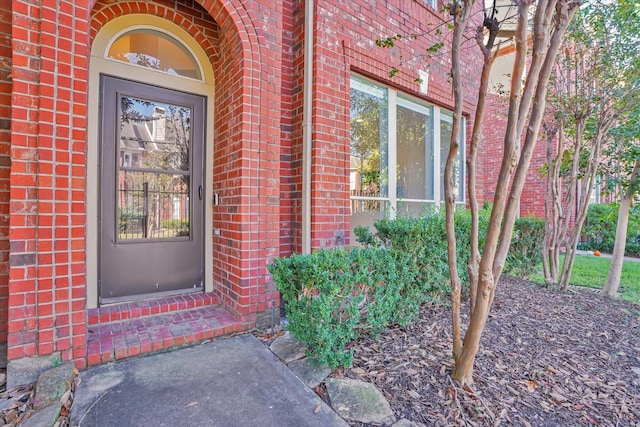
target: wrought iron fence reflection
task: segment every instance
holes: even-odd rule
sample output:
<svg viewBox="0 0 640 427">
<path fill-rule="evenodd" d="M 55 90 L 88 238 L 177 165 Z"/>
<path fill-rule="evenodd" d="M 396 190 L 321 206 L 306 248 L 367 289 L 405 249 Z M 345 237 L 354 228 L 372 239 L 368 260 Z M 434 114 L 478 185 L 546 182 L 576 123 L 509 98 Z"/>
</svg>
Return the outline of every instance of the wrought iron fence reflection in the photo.
<svg viewBox="0 0 640 427">
<path fill-rule="evenodd" d="M 140 239 L 151 238 L 156 239 L 181 237 L 190 235 L 189 213 L 189 194 L 187 186 L 183 184 L 171 189 L 161 188 L 155 188 L 154 183 L 144 182 L 134 187 L 121 185 L 118 191 L 119 204 L 118 239 Z"/>
</svg>

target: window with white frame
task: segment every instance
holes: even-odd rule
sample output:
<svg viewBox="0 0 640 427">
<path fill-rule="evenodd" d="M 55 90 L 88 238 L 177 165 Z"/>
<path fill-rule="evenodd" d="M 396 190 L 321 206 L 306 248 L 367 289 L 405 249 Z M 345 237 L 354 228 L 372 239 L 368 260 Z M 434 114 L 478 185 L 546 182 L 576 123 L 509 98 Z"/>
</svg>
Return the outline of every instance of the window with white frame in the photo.
<svg viewBox="0 0 640 427">
<path fill-rule="evenodd" d="M 353 74 L 350 85 L 351 107 L 350 187 L 351 203 L 351 231 L 357 226 L 372 226 L 375 220 L 387 216 L 392 218 L 400 214 L 418 214 L 428 206 L 438 206 L 444 198 L 443 173 L 450 142 L 452 126 L 452 113 L 390 88 Z M 464 203 L 464 126 L 461 127 L 461 144 L 454 174 L 456 197 L 459 203 Z"/>
<path fill-rule="evenodd" d="M 436 0 L 424 0 L 425 3 L 436 9 L 438 8 L 438 1 Z"/>
</svg>

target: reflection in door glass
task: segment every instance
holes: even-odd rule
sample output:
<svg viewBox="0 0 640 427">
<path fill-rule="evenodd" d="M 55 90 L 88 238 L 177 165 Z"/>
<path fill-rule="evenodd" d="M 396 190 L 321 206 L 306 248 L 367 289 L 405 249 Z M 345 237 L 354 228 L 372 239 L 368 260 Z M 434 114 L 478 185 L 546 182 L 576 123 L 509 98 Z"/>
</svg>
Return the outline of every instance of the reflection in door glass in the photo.
<svg viewBox="0 0 640 427">
<path fill-rule="evenodd" d="M 190 237 L 190 126 L 191 110 L 183 107 L 134 98 L 121 97 L 120 127 L 119 131 L 117 217 L 119 221 L 117 228 L 118 240 L 139 239 L 155 239 L 185 237 Z"/>
</svg>

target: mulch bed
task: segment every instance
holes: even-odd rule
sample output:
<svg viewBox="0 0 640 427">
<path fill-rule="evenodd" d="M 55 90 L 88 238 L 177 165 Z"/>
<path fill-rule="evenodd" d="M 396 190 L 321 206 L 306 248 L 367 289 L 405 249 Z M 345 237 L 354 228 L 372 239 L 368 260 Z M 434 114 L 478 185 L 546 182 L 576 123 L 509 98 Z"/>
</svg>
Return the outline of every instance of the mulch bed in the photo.
<svg viewBox="0 0 640 427">
<path fill-rule="evenodd" d="M 376 340 L 360 340 L 356 343 L 353 367 L 332 374 L 372 382 L 386 396 L 398 419 L 403 418 L 430 426 L 496 426 L 500 425 L 549 426 L 599 425 L 606 426 L 640 426 L 640 307 L 630 303 L 602 298 L 593 290 L 580 289 L 564 292 L 548 289 L 528 281 L 502 276 L 476 360 L 473 386 L 462 388 L 453 382 L 449 375 L 453 367 L 450 310 L 445 306 L 427 305 L 422 307 L 419 321 L 405 327 L 394 327 Z M 469 321 L 466 312 L 462 321 Z"/>
</svg>

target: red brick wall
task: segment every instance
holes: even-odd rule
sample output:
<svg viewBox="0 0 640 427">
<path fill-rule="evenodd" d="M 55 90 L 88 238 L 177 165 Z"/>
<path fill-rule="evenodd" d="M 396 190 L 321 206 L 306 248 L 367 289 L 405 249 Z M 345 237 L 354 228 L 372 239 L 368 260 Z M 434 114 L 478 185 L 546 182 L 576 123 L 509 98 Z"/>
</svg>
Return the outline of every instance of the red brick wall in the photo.
<svg viewBox="0 0 640 427">
<path fill-rule="evenodd" d="M 214 62 L 217 54 L 214 44 L 218 38 L 219 27 L 203 8 L 193 0 L 144 2 L 140 1 L 126 1 L 116 2 L 108 0 L 96 0 L 91 11 L 91 40 L 93 40 L 102 26 L 114 18 L 125 15 L 138 13 L 154 15 L 171 21 L 182 27 L 197 41 Z"/>
<path fill-rule="evenodd" d="M 46 0 L 36 4 L 28 0 L 12 1 L 13 100 L 11 107 L 10 245 L 8 345 L 9 359 L 61 351 L 63 360 L 75 359 L 82 368 L 86 354 L 85 186 L 86 166 L 87 90 L 87 71 L 91 40 L 106 21 L 127 13 L 149 13 L 171 20 L 189 32 L 210 55 L 215 73 L 214 120 L 213 168 L 212 192 L 220 194 L 220 205 L 213 208 L 213 227 L 221 233 L 212 237 L 214 254 L 209 266 L 213 269 L 214 287 L 222 303 L 247 322 L 269 308 L 277 295 L 265 266 L 276 256 L 300 250 L 303 22 L 304 0 L 224 2 L 218 0 L 96 1 Z M 437 39 L 422 38 L 388 50 L 374 47 L 374 38 L 388 34 L 420 32 L 432 24 L 442 25 L 449 19 L 417 0 L 372 3 L 362 0 L 346 3 L 331 0 L 316 2 L 313 116 L 312 247 L 332 246 L 345 242 L 338 238 L 348 233 L 349 211 L 348 171 L 349 153 L 349 73 L 354 70 L 445 107 L 452 107 L 451 89 L 447 79 L 449 67 L 447 50 L 431 61 L 428 96 L 418 95 L 417 70 L 428 68 L 417 56 Z M 468 49 L 465 60 L 466 114 L 472 113 L 479 59 L 476 50 Z M 390 80 L 386 73 L 401 55 L 406 58 L 402 73 Z M 9 141 L 6 130 L 0 130 L 0 147 Z M 9 108 L 7 95 L 0 99 L 0 108 Z M 8 166 L 0 150 L 0 171 Z M 0 30 L 8 28 L 3 14 Z M 9 90 L 2 80 L 2 93 Z"/>
<path fill-rule="evenodd" d="M 0 343 L 6 343 L 7 339 L 8 286 L 9 272 L 9 202 L 10 151 L 11 101 L 11 66 L 12 62 L 11 45 L 11 0 L 0 0 Z"/>
<path fill-rule="evenodd" d="M 282 3 L 265 2 L 246 2 L 226 17 L 220 17 L 213 7 L 212 15 L 220 25 L 220 50 L 216 84 L 216 140 L 214 154 L 214 185 L 221 196 L 221 205 L 214 212 L 214 227 L 222 227 L 222 236 L 214 239 L 214 259 L 221 255 L 225 261 L 214 266 L 214 280 L 222 285 L 222 301 L 247 318 L 267 309 L 276 296 L 266 266 L 279 253 L 280 237 L 280 148 L 281 126 L 280 119 L 281 103 Z"/>
<path fill-rule="evenodd" d="M 316 23 L 314 68 L 315 68 L 313 108 L 314 126 L 313 130 L 312 205 L 312 247 L 334 246 L 345 242 L 338 237 L 346 235 L 347 244 L 350 217 L 348 172 L 350 144 L 349 129 L 349 76 L 351 71 L 363 74 L 450 110 L 453 104 L 452 89 L 447 77 L 450 70 L 450 51 L 447 47 L 429 61 L 423 56 L 427 48 L 436 42 L 449 39 L 446 23 L 449 18 L 418 0 L 401 0 L 378 2 L 360 0 L 348 2 L 317 0 L 315 13 Z M 465 49 L 462 72 L 465 77 L 465 114 L 473 115 L 480 60 L 478 49 Z M 432 33 L 414 40 L 402 40 L 392 50 L 376 47 L 374 41 L 379 37 L 400 34 L 423 33 L 440 26 L 444 35 L 438 36 Z M 415 82 L 419 69 L 429 70 L 429 90 L 426 96 L 419 93 L 419 84 Z M 387 77 L 391 66 L 398 64 L 402 56 L 404 63 L 399 74 L 392 78 Z M 301 145 L 299 138 L 294 140 L 292 158 L 300 159 Z M 301 170 L 294 167 L 294 175 L 299 176 Z M 294 38 L 298 46 L 301 39 Z"/>
<path fill-rule="evenodd" d="M 507 120 L 508 101 L 503 97 L 490 94 L 487 98 L 483 127 L 483 138 L 481 142 L 481 155 L 478 156 L 479 162 L 478 173 L 483 176 L 484 181 L 483 186 L 483 191 L 484 197 L 480 200 L 493 202 L 495 194 L 495 188 L 501 164 L 503 151 L 505 131 Z"/>
<path fill-rule="evenodd" d="M 295 252 L 300 252 L 302 247 L 301 238 L 301 197 L 302 193 L 301 170 L 302 155 L 300 147 L 294 148 L 294 144 L 301 144 L 302 126 L 303 48 L 304 20 L 304 0 L 289 1 L 283 1 L 282 44 L 282 75 L 281 144 L 280 222 L 280 256 L 287 256 Z"/>
<path fill-rule="evenodd" d="M 8 359 L 60 351 L 63 360 L 84 357 L 86 340 L 85 311 L 85 176 L 88 31 L 86 6 L 75 1 L 45 0 L 36 4 L 30 1 L 14 0 L 12 4 L 13 96 L 11 113 L 10 240 L 9 318 L 8 323 Z"/>
<path fill-rule="evenodd" d="M 117 16 L 127 13 L 150 13 L 171 20 L 187 30 L 211 56 L 215 72 L 216 84 L 214 122 L 215 129 L 213 151 L 213 191 L 221 195 L 221 204 L 214 209 L 214 227 L 221 230 L 221 236 L 212 236 L 215 256 L 208 265 L 214 270 L 214 286 L 222 302 L 246 322 L 270 307 L 276 295 L 265 266 L 279 252 L 281 100 L 282 8 L 273 2 L 224 3 L 211 0 L 202 0 L 202 7 L 192 0 L 168 1 L 99 2 L 85 1 L 45 0 L 39 5 L 27 0 L 12 1 L 13 101 L 11 112 L 11 213 L 9 237 L 11 243 L 8 359 L 61 352 L 63 360 L 75 359 L 80 367 L 84 366 L 86 354 L 86 278 L 85 255 L 86 216 L 85 212 L 87 71 L 91 39 L 102 25 Z M 7 108 L 7 96 L 0 98 L 0 108 Z M 9 140 L 4 132 L 0 142 Z"/>
<path fill-rule="evenodd" d="M 482 164 L 479 169 L 484 181 L 483 188 L 484 196 L 480 200 L 493 201 L 495 194 L 495 188 L 502 160 L 505 132 L 508 110 L 508 100 L 504 97 L 493 95 L 488 96 L 483 129 L 482 154 L 478 157 Z M 544 140 L 539 140 L 534 151 L 531 163 L 521 197 L 520 204 L 520 216 L 533 216 L 544 219 L 545 211 L 546 188 L 545 179 L 540 173 L 540 169 L 546 162 L 546 144 Z"/>
</svg>

